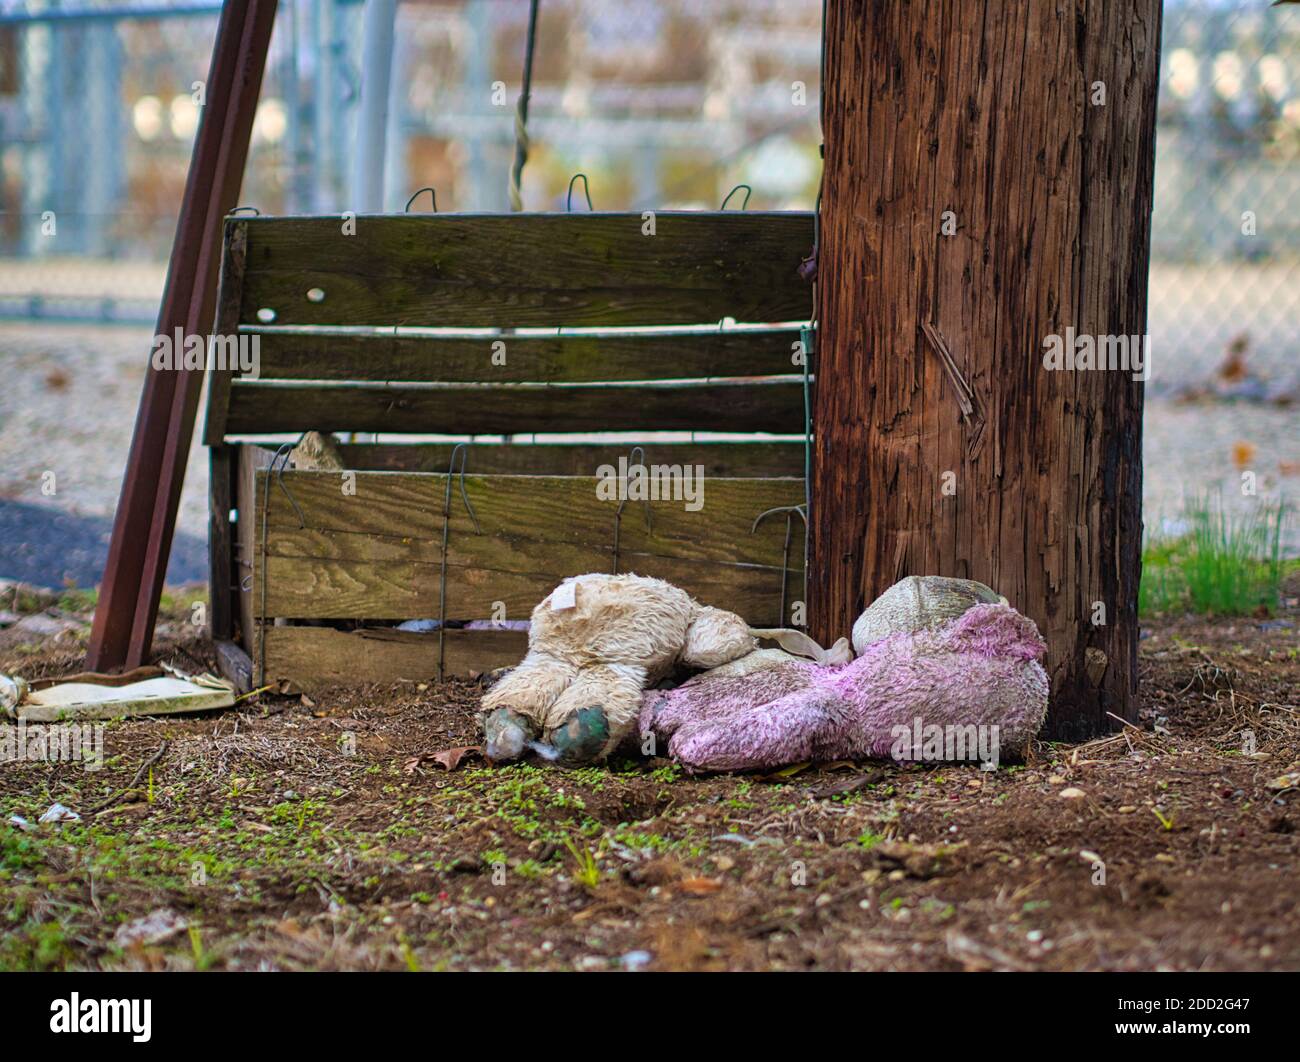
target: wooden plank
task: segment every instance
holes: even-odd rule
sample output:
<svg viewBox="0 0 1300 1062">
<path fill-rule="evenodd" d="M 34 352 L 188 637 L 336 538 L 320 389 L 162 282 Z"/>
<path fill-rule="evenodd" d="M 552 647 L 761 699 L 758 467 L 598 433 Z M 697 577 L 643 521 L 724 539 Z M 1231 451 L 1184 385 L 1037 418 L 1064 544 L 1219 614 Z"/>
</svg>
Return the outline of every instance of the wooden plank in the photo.
<svg viewBox="0 0 1300 1062">
<path fill-rule="evenodd" d="M 257 340 L 261 379 L 480 382 L 548 382 L 559 383 L 779 375 L 803 372 L 793 360 L 800 333 L 795 329 L 750 329 L 698 332 L 593 333 L 554 335 L 417 335 L 369 332 L 256 330 L 248 338 Z"/>
<path fill-rule="evenodd" d="M 757 323 L 806 320 L 810 314 L 811 286 L 798 276 L 798 267 L 813 245 L 811 213 L 656 212 L 654 235 L 642 234 L 646 221 L 638 213 L 360 216 L 348 236 L 340 217 L 273 217 L 248 219 L 248 252 L 240 315 L 242 323 L 467 327 L 570 327 L 709 323 L 727 317 Z"/>
<path fill-rule="evenodd" d="M 657 430 L 804 433 L 803 384 L 799 379 L 764 378 L 759 380 L 680 384 L 547 386 L 447 384 L 421 387 L 372 385 L 354 386 L 236 380 L 232 387 L 226 433 L 241 434 L 307 431 L 369 431 L 397 433 L 482 434 Z"/>
<path fill-rule="evenodd" d="M 642 445 L 647 463 L 703 465 L 708 476 L 727 478 L 752 477 L 802 477 L 804 470 L 804 442 L 647 442 Z M 479 474 L 590 476 L 603 464 L 617 464 L 620 457 L 627 457 L 634 443 L 602 444 L 572 443 L 505 444 L 476 441 L 467 450 L 468 471 Z M 447 472 L 454 443 L 385 444 L 340 444 L 343 460 L 348 468 L 371 471 Z"/>
<path fill-rule="evenodd" d="M 290 472 L 271 484 L 267 515 L 266 569 L 269 574 L 264 612 L 260 595 L 252 602 L 255 615 L 293 618 L 424 618 L 438 615 L 446 476 L 427 474 Z M 448 545 L 447 616 L 464 620 L 492 616 L 521 619 L 564 577 L 582 571 L 614 571 L 614 520 L 617 502 L 598 499 L 594 477 L 465 476 L 464 487 L 482 533 L 477 534 L 455 478 Z M 702 510 L 690 512 L 681 501 L 652 501 L 649 529 L 640 502 L 627 502 L 619 529 L 619 569 L 668 579 L 707 602 L 734 609 L 758 623 L 776 624 L 781 614 L 781 566 L 785 560 L 785 521 L 779 513 L 750 533 L 759 512 L 803 501 L 803 483 L 797 479 L 706 479 Z M 803 528 L 796 516 L 787 560 L 793 569 L 802 567 Z M 256 483 L 257 517 L 252 540 L 260 564 L 263 482 Z M 803 595 L 798 572 L 788 576 L 787 604 Z"/>
<path fill-rule="evenodd" d="M 429 680 L 437 676 L 439 635 L 383 630 L 340 631 L 333 628 L 290 626 L 267 629 L 266 672 L 270 681 L 289 680 L 302 690 L 309 691 L 338 686 Z M 479 631 L 449 630 L 445 633 L 444 652 L 445 673 L 449 676 L 467 676 L 518 663 L 528 648 L 526 631 Z"/>
<path fill-rule="evenodd" d="M 272 486 L 267 514 L 268 550 L 272 555 L 363 561 L 402 560 L 430 564 L 440 563 L 447 476 L 441 474 L 286 472 Z M 453 477 L 448 562 L 506 570 L 531 571 L 539 565 L 538 553 L 556 556 L 561 549 L 574 551 L 564 562 L 575 565 L 599 559 L 595 551 L 612 550 L 614 522 L 619 502 L 598 497 L 595 477 L 499 476 L 465 475 L 463 489 L 477 519 L 477 530 L 461 495 L 461 477 Z M 804 502 L 802 479 L 710 479 L 707 474 L 696 503 L 668 498 L 649 502 L 650 530 L 646 526 L 643 502 L 628 500 L 620 524 L 620 548 L 627 551 L 678 557 L 699 562 L 780 566 L 783 553 L 785 519 L 774 515 L 751 533 L 752 522 L 766 510 Z M 261 549 L 262 481 L 257 482 L 257 517 L 251 544 Z M 802 523 L 796 516 L 795 545 L 801 551 Z M 697 512 L 685 507 L 699 503 Z"/>
<path fill-rule="evenodd" d="M 223 337 L 237 336 L 239 329 L 239 309 L 245 267 L 247 237 L 246 220 L 226 218 L 217 295 L 217 307 L 214 334 Z M 214 368 L 208 375 L 208 396 L 203 441 L 210 446 L 218 445 L 224 439 L 231 381 L 234 374 L 230 369 L 218 370 Z"/>
<path fill-rule="evenodd" d="M 268 557 L 269 579 L 265 618 L 309 619 L 314 618 L 386 620 L 396 623 L 406 619 L 437 618 L 440 600 L 440 566 L 397 561 L 371 563 L 296 557 Z M 735 611 L 755 625 L 774 625 L 781 612 L 781 572 L 777 569 L 704 564 L 662 556 L 631 554 L 622 556 L 620 571 L 662 578 L 685 590 L 702 602 Z M 536 572 L 516 572 L 449 566 L 446 598 L 448 618 L 463 620 L 490 618 L 524 619 L 564 577 L 590 570 L 612 570 L 607 566 L 562 567 L 538 555 Z M 801 575 L 792 572 L 787 583 L 788 601 L 802 598 Z"/>
<path fill-rule="evenodd" d="M 258 564 L 255 538 L 260 512 L 257 503 L 256 471 L 269 465 L 272 454 L 261 447 L 244 445 L 238 448 L 238 460 L 236 494 L 237 522 L 235 526 L 236 550 L 234 572 L 240 622 L 240 643 L 255 663 L 259 658 L 259 640 L 260 624 L 255 618 L 254 601 L 259 595 L 265 567 Z M 260 671 L 254 664 L 254 681 L 260 681 Z"/>
<path fill-rule="evenodd" d="M 209 615 L 211 637 L 218 642 L 232 640 L 234 631 L 233 564 L 234 546 L 230 516 L 234 503 L 233 491 L 234 451 L 225 445 L 210 449 L 209 522 Z"/>
</svg>

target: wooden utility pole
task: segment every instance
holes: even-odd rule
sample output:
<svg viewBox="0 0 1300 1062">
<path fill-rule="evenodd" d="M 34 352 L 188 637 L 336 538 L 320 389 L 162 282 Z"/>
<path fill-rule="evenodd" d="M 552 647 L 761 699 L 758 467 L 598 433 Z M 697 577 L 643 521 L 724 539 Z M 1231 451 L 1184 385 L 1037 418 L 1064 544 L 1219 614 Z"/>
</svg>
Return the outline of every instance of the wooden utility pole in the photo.
<svg viewBox="0 0 1300 1062">
<path fill-rule="evenodd" d="M 1161 12 L 1159 0 L 1024 0 L 1018 3 L 954 3 L 943 0 L 828 0 L 823 107 L 825 170 L 819 260 L 819 315 L 811 558 L 813 632 L 823 643 L 844 633 L 872 598 L 905 574 L 937 574 L 983 580 L 1036 621 L 1048 642 L 1052 695 L 1047 734 L 1060 739 L 1085 739 L 1135 715 L 1137 605 L 1141 539 L 1141 426 L 1143 391 L 1131 342 L 1121 359 L 1117 337 L 1144 336 Z M 1086 353 L 1089 336 L 1119 369 L 1048 368 L 1052 341 Z"/>
</svg>

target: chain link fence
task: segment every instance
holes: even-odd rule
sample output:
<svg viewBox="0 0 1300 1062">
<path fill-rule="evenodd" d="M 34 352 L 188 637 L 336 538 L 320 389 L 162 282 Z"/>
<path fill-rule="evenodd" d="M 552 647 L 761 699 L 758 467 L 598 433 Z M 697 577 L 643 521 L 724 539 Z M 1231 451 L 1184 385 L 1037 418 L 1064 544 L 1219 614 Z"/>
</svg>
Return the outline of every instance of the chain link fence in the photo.
<svg viewBox="0 0 1300 1062">
<path fill-rule="evenodd" d="M 0 0 L 0 317 L 150 321 L 154 317 L 197 122 L 219 3 L 208 0 Z M 819 0 L 542 0 L 529 132 L 533 145 L 522 188 L 530 209 L 566 209 L 569 178 L 584 171 L 596 209 L 714 208 L 737 182 L 753 186 L 750 208 L 810 208 L 818 179 Z M 1165 7 L 1152 252 L 1151 335 L 1156 358 L 1177 370 L 1152 375 L 1151 395 L 1178 393 L 1211 372 L 1234 343 L 1280 379 L 1300 355 L 1300 112 L 1300 11 L 1251 0 L 1171 0 Z M 418 187 L 433 186 L 440 210 L 503 210 L 514 140 L 513 107 L 522 72 L 528 0 L 405 1 L 399 7 L 384 203 L 396 211 Z M 359 89 L 362 5 L 358 0 L 282 0 L 241 200 L 269 213 L 347 210 Z"/>
</svg>

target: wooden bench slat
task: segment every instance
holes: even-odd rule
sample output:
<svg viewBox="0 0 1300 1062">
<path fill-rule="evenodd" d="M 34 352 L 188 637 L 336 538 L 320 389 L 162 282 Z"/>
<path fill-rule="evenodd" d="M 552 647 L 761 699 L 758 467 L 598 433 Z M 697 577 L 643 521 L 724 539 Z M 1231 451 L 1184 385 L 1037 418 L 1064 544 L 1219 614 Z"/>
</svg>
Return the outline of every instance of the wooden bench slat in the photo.
<svg viewBox="0 0 1300 1062">
<path fill-rule="evenodd" d="M 261 331 L 253 333 L 260 349 L 260 379 L 479 382 L 485 383 L 623 381 L 778 375 L 803 372 L 793 359 L 800 332 L 789 328 L 690 332 L 661 332 L 632 334 L 494 335 L 464 336 Z"/>
<path fill-rule="evenodd" d="M 265 672 L 271 682 L 286 678 L 306 692 L 338 685 L 353 686 L 362 684 L 428 680 L 437 677 L 439 634 L 379 629 L 345 631 L 323 627 L 291 626 L 266 628 Z M 527 650 L 527 632 L 506 630 L 471 631 L 450 629 L 445 632 L 443 650 L 446 676 L 466 676 L 517 663 Z"/>
<path fill-rule="evenodd" d="M 805 464 L 804 442 L 800 441 L 676 442 L 649 441 L 641 444 L 648 462 L 703 465 L 709 477 L 732 478 L 757 477 L 803 477 Z M 603 464 L 617 464 L 619 458 L 628 456 L 635 443 L 509 443 L 476 441 L 467 448 L 467 470 L 477 474 L 587 476 Z M 369 471 L 447 472 L 454 443 L 380 443 L 341 444 L 339 448 L 347 468 Z"/>
<path fill-rule="evenodd" d="M 269 580 L 264 617 L 268 618 L 392 620 L 437 617 L 441 596 L 437 568 L 395 562 L 371 564 L 316 561 L 308 558 L 270 557 L 267 562 Z M 619 570 L 664 579 L 691 593 L 700 601 L 734 610 L 755 626 L 776 625 L 780 607 L 781 574 L 778 570 L 695 563 L 669 557 L 643 555 L 630 558 Z M 480 568 L 448 568 L 446 603 L 448 619 L 489 619 L 503 612 L 508 619 L 528 619 L 533 609 L 570 571 L 543 565 L 535 572 L 505 572 Z M 792 571 L 787 580 L 787 599 L 802 599 L 802 574 Z M 260 596 L 254 605 L 262 616 Z"/>
<path fill-rule="evenodd" d="M 613 518 L 577 528 L 571 538 L 558 541 L 541 530 L 532 534 L 469 533 L 454 534 L 447 548 L 449 567 L 499 572 L 527 572 L 539 567 L 539 555 L 545 555 L 548 572 L 612 571 L 613 563 Z M 422 579 L 437 579 L 442 553 L 440 540 L 286 527 L 268 528 L 267 557 L 285 557 L 325 564 L 358 565 L 399 563 L 424 570 Z M 677 525 L 678 534 L 648 533 L 625 516 L 619 540 L 620 568 L 635 561 L 627 558 L 662 556 L 703 564 L 733 564 L 779 570 L 784 540 L 784 521 L 774 521 L 765 536 L 750 536 L 737 525 L 724 534 L 704 527 L 696 527 L 697 538 L 682 537 L 680 532 L 690 525 Z M 802 565 L 802 527 L 791 539 L 791 566 Z M 563 520 L 563 512 L 555 512 L 545 521 L 550 529 Z"/>
<path fill-rule="evenodd" d="M 252 529 L 242 560 L 266 569 L 266 602 L 263 608 L 260 579 L 250 601 L 256 615 L 282 618 L 399 619 L 436 615 L 442 571 L 442 528 L 447 476 L 434 474 L 356 473 L 345 494 L 338 474 L 288 471 L 268 488 L 264 476 L 246 482 L 240 500 L 241 525 Z M 448 617 L 466 619 L 495 616 L 494 602 L 505 603 L 508 618 L 523 618 L 564 577 L 580 571 L 613 571 L 616 502 L 598 498 L 593 477 L 464 476 L 464 488 L 479 525 L 476 532 L 455 476 L 447 551 Z M 652 501 L 649 528 L 640 502 L 628 501 L 619 525 L 619 569 L 667 578 L 706 601 L 741 611 L 756 623 L 775 624 L 780 610 L 781 565 L 802 566 L 803 528 L 797 517 L 787 559 L 784 518 L 778 515 L 751 532 L 754 517 L 767 509 L 803 501 L 803 482 L 795 479 L 706 479 L 702 508 L 692 512 L 679 500 Z M 787 575 L 787 603 L 802 595 L 802 576 L 794 569 Z M 261 548 L 263 520 L 267 526 L 266 549 Z"/>
<path fill-rule="evenodd" d="M 805 431 L 803 380 L 770 379 L 681 384 L 536 386 L 529 385 L 343 386 L 237 380 L 232 383 L 224 432 L 228 435 L 307 431 L 360 431 L 393 433 L 484 434 L 568 433 L 649 430 L 694 430 L 801 434 Z"/>
<path fill-rule="evenodd" d="M 811 286 L 797 275 L 800 262 L 813 248 L 813 214 L 798 212 L 656 212 L 654 235 L 643 235 L 643 215 L 628 213 L 359 216 L 349 236 L 340 217 L 273 217 L 238 219 L 248 236 L 239 320 L 241 324 L 390 325 L 503 328 L 699 324 L 730 317 L 745 322 L 803 321 L 810 316 Z M 318 302 L 308 297 L 309 291 L 324 293 Z M 258 311 L 273 311 L 273 323 Z"/>
<path fill-rule="evenodd" d="M 263 494 L 264 477 L 258 475 L 252 507 L 241 502 L 240 511 L 251 510 L 251 550 L 261 554 L 263 519 L 268 530 L 268 554 L 363 562 L 440 563 L 447 476 L 439 474 L 355 473 L 343 494 L 344 479 L 337 473 L 287 471 L 272 481 L 269 499 Z M 470 567 L 525 571 L 535 568 L 543 557 L 576 572 L 585 564 L 600 569 L 612 550 L 616 501 L 599 498 L 594 477 L 465 475 L 463 485 L 477 521 L 477 530 L 460 494 L 461 477 L 453 477 L 448 561 Z M 621 551 L 675 556 L 692 561 L 774 566 L 782 564 L 785 519 L 773 516 L 751 533 L 754 518 L 771 508 L 804 502 L 803 479 L 726 479 L 709 477 L 706 469 L 701 508 L 690 512 L 682 499 L 649 501 L 649 530 L 642 501 L 628 500 L 618 527 Z M 792 555 L 802 564 L 802 523 L 796 518 Z"/>
</svg>

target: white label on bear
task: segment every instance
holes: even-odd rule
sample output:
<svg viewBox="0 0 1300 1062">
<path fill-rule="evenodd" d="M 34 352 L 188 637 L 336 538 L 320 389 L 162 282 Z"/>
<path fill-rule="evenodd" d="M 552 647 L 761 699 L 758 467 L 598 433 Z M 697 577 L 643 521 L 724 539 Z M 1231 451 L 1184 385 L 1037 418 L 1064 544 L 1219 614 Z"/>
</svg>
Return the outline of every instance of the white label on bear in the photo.
<svg viewBox="0 0 1300 1062">
<path fill-rule="evenodd" d="M 576 582 L 567 582 L 562 584 L 554 590 L 551 596 L 551 610 L 561 610 L 576 607 Z"/>
</svg>

